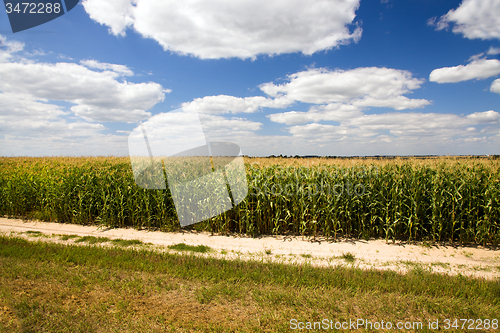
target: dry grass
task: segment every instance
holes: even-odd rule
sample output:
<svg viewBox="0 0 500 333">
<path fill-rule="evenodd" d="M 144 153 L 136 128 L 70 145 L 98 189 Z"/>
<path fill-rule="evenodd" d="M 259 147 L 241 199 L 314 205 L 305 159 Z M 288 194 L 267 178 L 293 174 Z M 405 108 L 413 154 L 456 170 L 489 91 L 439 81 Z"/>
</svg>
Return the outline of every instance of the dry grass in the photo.
<svg viewBox="0 0 500 333">
<path fill-rule="evenodd" d="M 162 254 L 146 251 L 104 248 L 92 246 L 67 246 L 0 237 L 0 318 L 0 332 L 7 332 L 219 332 L 290 332 L 290 320 L 315 321 L 325 319 L 339 321 L 360 318 L 376 321 L 420 321 L 426 324 L 428 320 L 452 318 L 499 318 L 499 290 L 495 281 L 429 274 L 418 267 L 404 276 L 389 272 L 366 271 L 346 268 L 316 268 L 306 265 L 297 266 L 255 262 L 230 261 L 201 258 L 192 255 Z"/>
</svg>

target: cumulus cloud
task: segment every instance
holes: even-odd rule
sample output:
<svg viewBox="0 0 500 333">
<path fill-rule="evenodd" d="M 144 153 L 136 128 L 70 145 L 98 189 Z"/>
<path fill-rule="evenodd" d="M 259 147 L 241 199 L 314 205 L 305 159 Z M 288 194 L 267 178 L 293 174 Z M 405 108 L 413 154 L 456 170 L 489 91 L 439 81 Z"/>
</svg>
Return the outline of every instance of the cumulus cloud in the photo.
<svg viewBox="0 0 500 333">
<path fill-rule="evenodd" d="M 178 1 L 172 0 L 161 1 L 145 0 L 84 0 L 82 4 L 92 20 L 108 27 L 111 34 L 124 37 L 128 28 L 132 28 L 144 37 L 156 40 L 164 49 L 184 55 L 191 55 L 202 59 L 237 58 L 254 58 L 260 54 L 274 55 L 286 53 L 299 52 L 309 55 L 319 51 L 328 50 L 360 39 L 362 30 L 359 26 L 350 31 L 349 26 L 353 24 L 359 4 L 359 0 L 277 0 L 273 1 L 261 0 L 241 0 L 237 1 L 211 0 Z"/>
<path fill-rule="evenodd" d="M 85 155 L 94 154 L 98 155 L 121 154 L 125 152 L 124 140 L 117 136 L 103 134 L 102 131 L 106 129 L 104 125 L 96 123 L 87 123 L 82 121 L 70 122 L 61 117 L 70 114 L 59 106 L 38 100 L 33 99 L 31 95 L 10 93 L 0 93 L 0 155 L 6 156 L 13 155 L 27 155 L 31 156 L 52 155 Z"/>
<path fill-rule="evenodd" d="M 285 96 L 290 99 L 302 102 L 316 104 L 339 103 L 346 103 L 359 106 L 389 107 L 398 110 L 413 108 L 421 108 L 431 103 L 424 99 L 409 99 L 402 95 L 420 87 L 424 80 L 412 78 L 412 74 L 408 71 L 385 68 L 369 67 L 371 68 L 358 68 L 346 71 L 342 70 L 312 69 L 289 75 L 287 83 L 277 85 L 272 82 L 261 85 L 260 89 L 268 95 L 276 98 Z"/>
<path fill-rule="evenodd" d="M 488 51 L 487 52 L 488 55 L 495 55 L 500 54 L 500 47 L 490 47 Z"/>
<path fill-rule="evenodd" d="M 128 66 L 115 64 L 106 63 L 102 63 L 93 59 L 91 60 L 84 60 L 80 61 L 80 64 L 89 68 L 99 69 L 104 70 L 110 70 L 121 75 L 127 76 L 131 76 L 135 74 L 127 67 Z"/>
<path fill-rule="evenodd" d="M 121 82 L 116 79 L 122 74 L 111 71 L 97 72 L 78 64 L 68 63 L 47 64 L 43 63 L 0 63 L 0 91 L 28 95 L 37 100 L 49 100 L 66 101 L 77 104 L 70 109 L 76 114 L 89 121 L 111 121 L 134 122 L 147 118 L 150 114 L 147 110 L 163 100 L 165 92 L 161 85 L 153 82 L 145 83 L 137 83 Z"/>
<path fill-rule="evenodd" d="M 260 96 L 242 98 L 225 95 L 218 95 L 216 96 L 208 96 L 201 98 L 197 98 L 190 102 L 183 103 L 182 108 L 186 111 L 195 111 L 200 113 L 209 114 L 241 113 L 253 113 L 258 111 L 263 107 L 281 108 L 286 107 L 293 102 L 286 98 L 272 99 Z"/>
<path fill-rule="evenodd" d="M 232 118 L 228 118 L 220 116 L 212 115 L 200 115 L 200 120 L 202 123 L 204 130 L 212 132 L 215 131 L 228 131 L 232 132 L 237 131 L 255 131 L 260 130 L 263 124 L 259 122 L 252 121 L 247 119 L 234 117 Z M 230 135 L 233 133 L 227 133 Z"/>
<path fill-rule="evenodd" d="M 500 61 L 495 59 L 480 59 L 471 62 L 465 66 L 461 65 L 453 67 L 449 67 L 439 68 L 432 71 L 428 79 L 433 82 L 444 83 L 453 83 L 475 79 L 485 79 L 500 74 Z"/>
<path fill-rule="evenodd" d="M 225 95 L 209 96 L 195 99 L 191 102 L 183 103 L 182 108 L 186 111 L 196 111 L 200 113 L 213 115 L 229 113 L 254 113 L 264 107 L 271 108 L 285 108 L 291 106 L 295 101 L 315 104 L 307 112 L 297 111 L 290 111 L 282 113 L 275 113 L 267 116 L 271 121 L 290 125 L 294 125 L 311 122 L 328 121 L 339 121 L 362 115 L 362 108 L 367 107 L 388 107 L 398 110 L 420 108 L 431 103 L 425 99 L 410 99 L 403 95 L 419 88 L 423 81 L 412 77 L 411 73 L 400 70 L 372 67 L 374 68 L 359 68 L 347 71 L 339 70 L 311 69 L 293 74 L 288 76 L 288 82 L 278 85 L 271 82 L 260 85 L 260 89 L 270 97 L 256 96 L 243 98 Z"/>
<path fill-rule="evenodd" d="M 24 43 L 8 40 L 0 34 L 0 155 L 107 155 L 112 154 L 127 155 L 127 136 L 104 134 L 106 127 L 99 123 L 89 123 L 72 116 L 75 114 L 89 121 L 112 121 L 135 122 L 150 116 L 148 110 L 163 100 L 167 90 L 160 85 L 152 82 L 136 83 L 129 83 L 123 78 L 134 74 L 127 66 L 104 63 L 94 60 L 84 60 L 81 64 L 69 63 L 41 63 L 23 58 L 18 53 L 24 49 Z M 71 112 L 63 105 L 68 102 L 72 103 Z"/>
<path fill-rule="evenodd" d="M 458 129 L 474 125 L 492 123 L 497 123 L 500 118 L 500 114 L 492 110 L 484 112 L 477 112 L 464 117 L 453 114 L 421 113 L 393 113 L 366 115 L 349 120 L 345 125 L 359 127 L 362 129 L 379 130 L 390 130 L 391 133 L 399 135 L 432 134 L 437 130 L 448 129 Z"/>
<path fill-rule="evenodd" d="M 498 123 L 500 120 L 500 115 L 499 113 L 492 110 L 488 110 L 490 111 L 482 112 L 477 112 L 466 116 L 467 119 L 472 121 L 472 124 L 493 123 Z"/>
<path fill-rule="evenodd" d="M 60 116 L 69 114 L 63 110 L 60 106 L 33 99 L 30 95 L 14 93 L 4 93 L 0 92 L 0 119 L 3 119 L 4 124 L 8 124 L 7 117 L 19 117 L 19 121 L 31 119 L 31 120 L 54 119 Z"/>
<path fill-rule="evenodd" d="M 436 138 L 445 137 L 451 140 L 455 136 L 470 137 L 475 134 L 475 128 L 470 126 L 492 126 L 490 132 L 495 133 L 500 122 L 500 114 L 492 110 L 488 111 L 478 112 L 465 116 L 461 116 L 453 114 L 423 113 L 409 112 L 411 113 L 403 113 L 399 112 L 367 115 L 363 115 L 341 121 L 339 125 L 327 125 L 314 123 L 312 124 L 292 126 L 288 128 L 289 132 L 302 138 L 307 137 L 329 139 L 333 136 L 349 138 L 355 140 L 365 137 L 377 137 L 384 136 L 387 140 L 387 135 L 383 134 L 388 132 L 394 140 L 406 138 L 418 139 L 425 137 L 431 137 Z"/>
<path fill-rule="evenodd" d="M 24 47 L 24 43 L 16 41 L 8 41 L 5 36 L 1 35 L 0 36 L 0 63 L 7 62 L 11 60 L 15 53 L 21 51 Z"/>
<path fill-rule="evenodd" d="M 453 33 L 462 34 L 469 39 L 500 39 L 500 0 L 463 0 L 459 7 L 451 10 L 436 22 L 437 30 L 445 29 L 451 24 L 453 24 Z"/>
<path fill-rule="evenodd" d="M 332 103 L 327 105 L 313 106 L 310 108 L 308 112 L 293 111 L 281 113 L 275 113 L 267 116 L 271 121 L 288 125 L 294 125 L 312 122 L 329 121 L 341 121 L 357 117 L 362 116 L 361 108 L 357 106 L 339 103 Z"/>
<path fill-rule="evenodd" d="M 338 137 L 346 134 L 346 130 L 338 126 L 329 125 L 314 123 L 310 124 L 297 126 L 293 126 L 289 128 L 289 132 L 296 137 L 322 137 L 324 141 L 324 139 L 331 139 L 332 136 L 336 136 Z"/>
<path fill-rule="evenodd" d="M 492 84 L 490 88 L 490 91 L 493 92 L 500 94 L 500 79 L 496 79 L 498 80 L 495 80 Z"/>
</svg>

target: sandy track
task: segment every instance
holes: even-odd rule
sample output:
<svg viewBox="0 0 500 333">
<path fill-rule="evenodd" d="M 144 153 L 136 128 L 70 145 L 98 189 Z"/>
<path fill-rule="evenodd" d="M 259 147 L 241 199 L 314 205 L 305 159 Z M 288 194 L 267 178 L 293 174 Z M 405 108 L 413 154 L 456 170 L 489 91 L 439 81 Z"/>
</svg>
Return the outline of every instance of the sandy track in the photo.
<svg viewBox="0 0 500 333">
<path fill-rule="evenodd" d="M 4 234 L 14 234 L 30 238 L 26 231 L 39 231 L 47 235 L 70 235 L 106 237 L 113 239 L 139 239 L 146 243 L 152 243 L 156 249 L 167 250 L 166 246 L 181 243 L 192 245 L 206 245 L 217 251 L 206 255 L 229 258 L 251 259 L 298 263 L 309 263 L 322 266 L 349 265 L 362 268 L 391 269 L 403 273 L 417 266 L 429 271 L 451 274 L 460 274 L 497 280 L 500 276 L 500 249 L 480 247 L 462 247 L 413 245 L 402 243 L 388 244 L 383 240 L 357 241 L 345 240 L 334 242 L 302 237 L 269 236 L 254 238 L 235 236 L 220 236 L 202 232 L 189 232 L 167 233 L 156 231 L 125 229 L 107 229 L 94 226 L 84 226 L 68 224 L 42 222 L 0 218 L 0 232 Z M 352 253 L 356 259 L 354 263 L 349 263 L 340 257 L 346 253 Z M 39 238 L 49 241 L 57 238 Z"/>
</svg>

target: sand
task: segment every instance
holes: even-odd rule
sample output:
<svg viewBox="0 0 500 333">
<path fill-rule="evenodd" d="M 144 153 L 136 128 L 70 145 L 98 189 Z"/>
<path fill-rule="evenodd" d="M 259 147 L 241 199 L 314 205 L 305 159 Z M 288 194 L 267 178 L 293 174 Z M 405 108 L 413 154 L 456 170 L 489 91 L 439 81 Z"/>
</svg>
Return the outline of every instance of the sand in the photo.
<svg viewBox="0 0 500 333">
<path fill-rule="evenodd" d="M 26 231 L 38 231 L 48 236 L 59 235 L 71 235 L 105 237 L 112 239 L 136 239 L 152 244 L 147 246 L 153 250 L 175 252 L 166 246 L 181 243 L 192 245 L 206 245 L 214 250 L 203 255 L 231 259 L 275 261 L 296 264 L 309 264 L 319 266 L 351 266 L 366 269 L 389 269 L 403 274 L 412 269 L 418 268 L 433 272 L 453 275 L 460 274 L 479 278 L 496 279 L 500 278 L 500 249 L 492 247 L 472 246 L 463 247 L 459 246 L 431 245 L 425 243 L 417 244 L 410 244 L 403 242 L 388 243 L 384 240 L 339 240 L 335 241 L 308 237 L 265 236 L 254 238 L 243 236 L 228 236 L 212 235 L 206 232 L 181 232 L 169 233 L 154 231 L 89 226 L 0 218 L 0 234 L 20 236 L 32 240 L 52 241 L 61 243 L 73 243 L 74 239 L 63 241 L 56 237 L 34 237 Z M 356 260 L 350 261 L 345 259 L 345 254 L 352 254 Z M 100 243 L 105 246 L 110 243 Z"/>
</svg>

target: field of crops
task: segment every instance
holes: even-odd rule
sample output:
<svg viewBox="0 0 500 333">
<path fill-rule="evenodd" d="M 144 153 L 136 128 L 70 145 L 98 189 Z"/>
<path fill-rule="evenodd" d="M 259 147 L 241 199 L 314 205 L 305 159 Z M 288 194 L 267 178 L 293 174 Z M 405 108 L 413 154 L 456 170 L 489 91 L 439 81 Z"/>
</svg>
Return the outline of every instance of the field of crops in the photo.
<svg viewBox="0 0 500 333">
<path fill-rule="evenodd" d="M 493 158 L 442 158 L 353 159 L 245 158 L 249 193 L 244 201 L 226 213 L 195 225 L 195 228 L 221 233 L 318 235 L 332 238 L 343 237 L 443 241 L 484 244 L 500 244 L 500 160 Z M 129 158 L 123 157 L 91 157 L 87 158 L 53 157 L 40 158 L 0 157 L 0 215 L 19 216 L 43 220 L 85 224 L 102 224 L 107 226 L 143 228 L 157 228 L 168 231 L 178 229 L 179 225 L 172 199 L 168 190 L 144 190 L 135 185 Z"/>
</svg>

